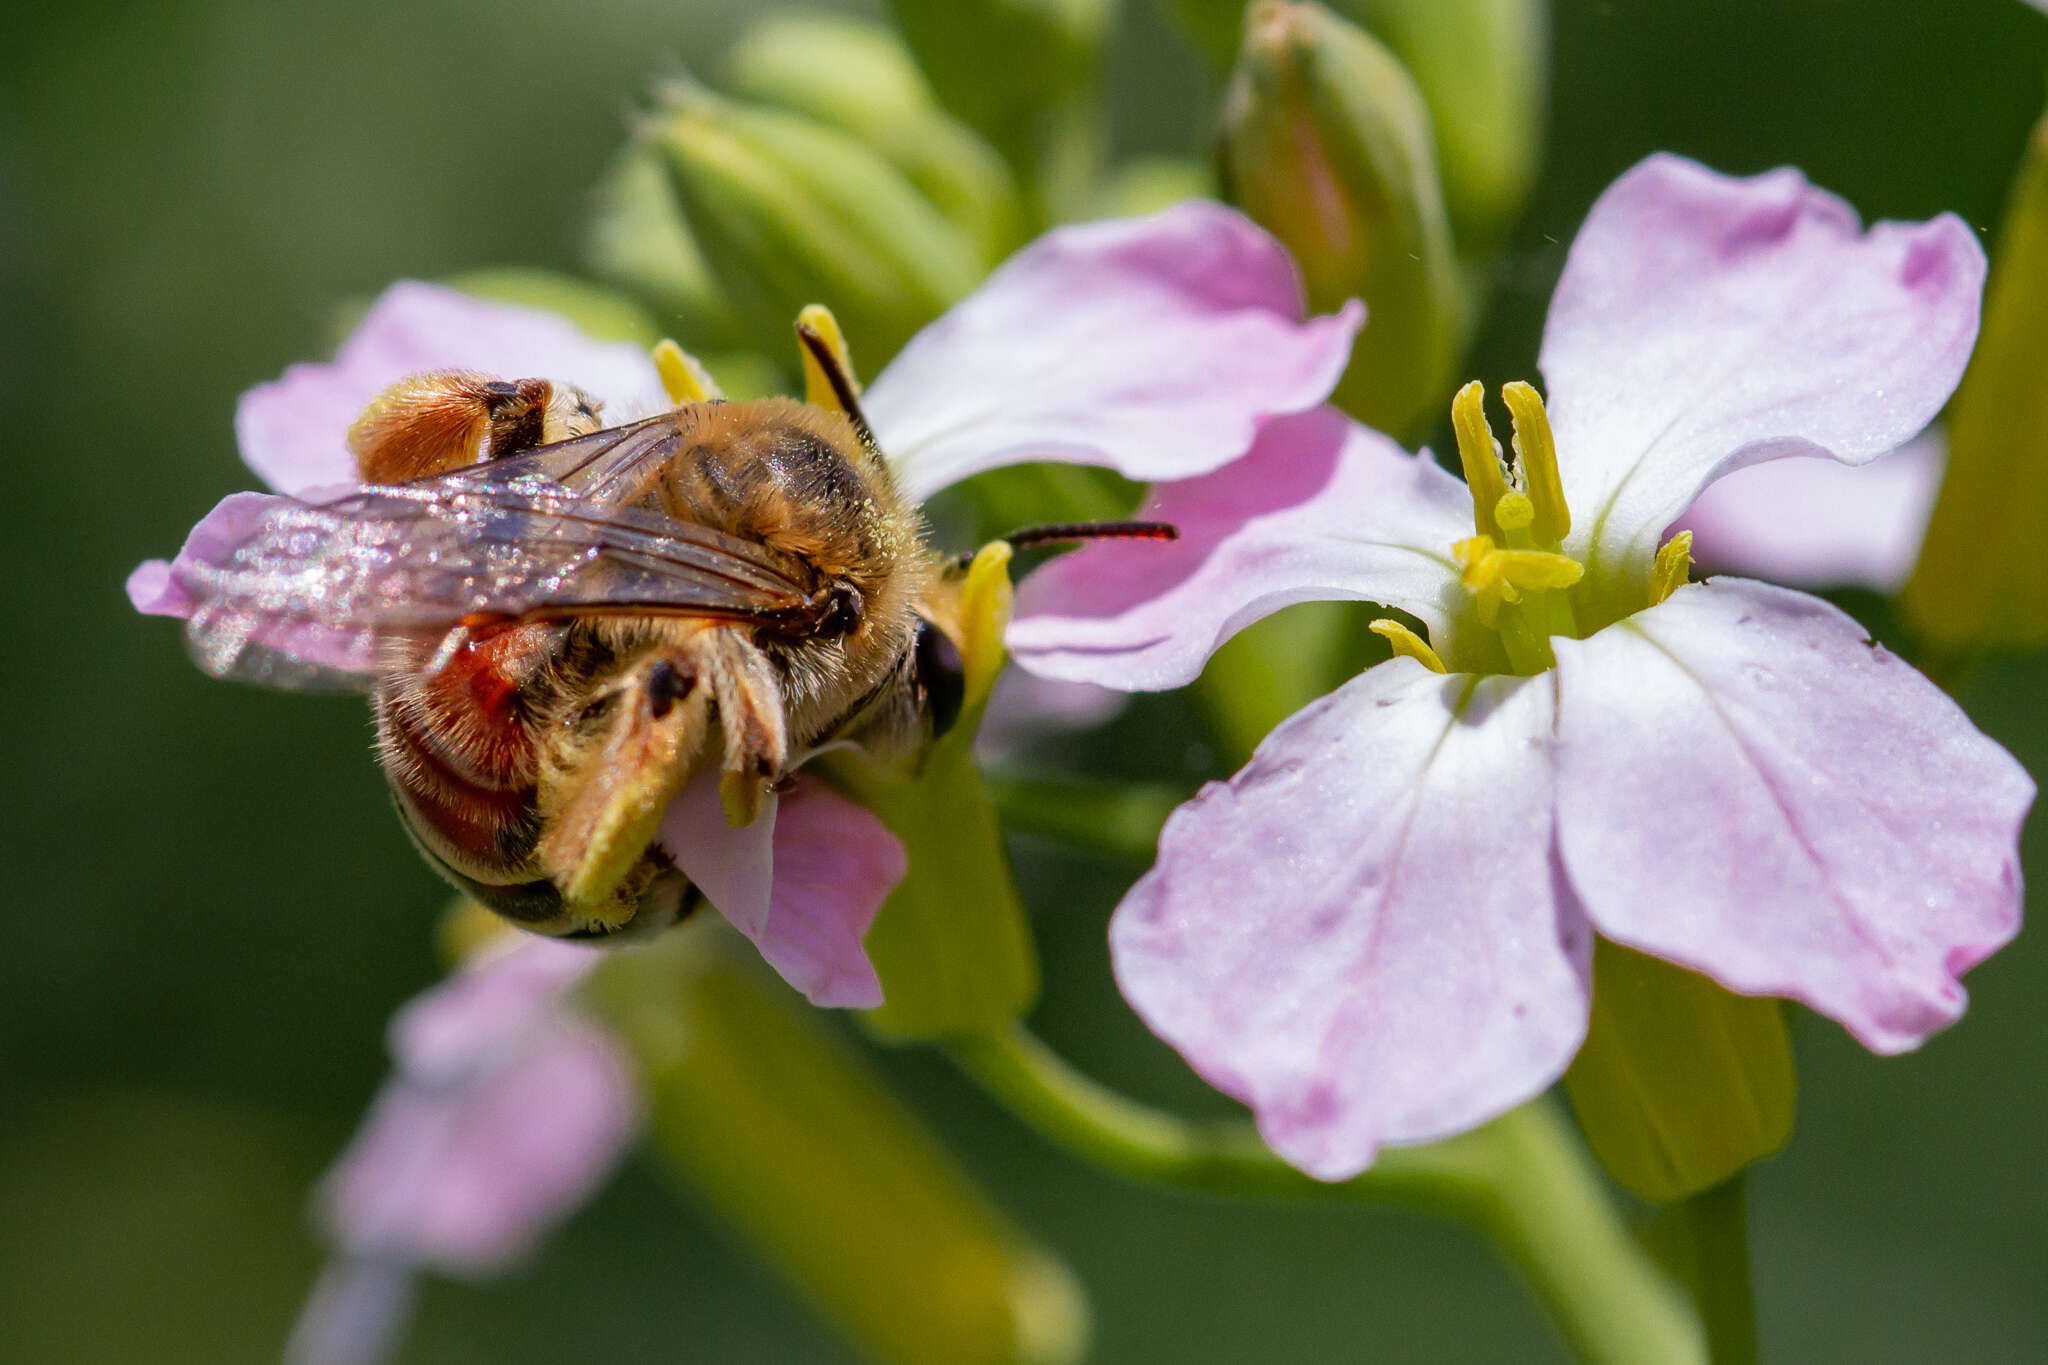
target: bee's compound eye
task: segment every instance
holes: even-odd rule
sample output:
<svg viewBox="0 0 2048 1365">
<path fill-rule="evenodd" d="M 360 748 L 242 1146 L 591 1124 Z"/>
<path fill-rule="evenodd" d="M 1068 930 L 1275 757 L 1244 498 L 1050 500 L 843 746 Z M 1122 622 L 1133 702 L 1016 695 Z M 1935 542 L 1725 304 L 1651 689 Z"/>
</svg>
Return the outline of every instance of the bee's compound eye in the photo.
<svg viewBox="0 0 2048 1365">
<path fill-rule="evenodd" d="M 857 586 L 841 583 L 832 589 L 814 632 L 822 638 L 836 638 L 850 633 L 859 626 L 864 612 L 864 599 Z"/>
<path fill-rule="evenodd" d="M 965 680 L 964 667 L 957 649 L 945 633 L 929 622 L 920 621 L 914 646 L 913 667 L 915 677 L 931 719 L 935 738 L 948 733 L 959 718 L 965 699 Z"/>
</svg>

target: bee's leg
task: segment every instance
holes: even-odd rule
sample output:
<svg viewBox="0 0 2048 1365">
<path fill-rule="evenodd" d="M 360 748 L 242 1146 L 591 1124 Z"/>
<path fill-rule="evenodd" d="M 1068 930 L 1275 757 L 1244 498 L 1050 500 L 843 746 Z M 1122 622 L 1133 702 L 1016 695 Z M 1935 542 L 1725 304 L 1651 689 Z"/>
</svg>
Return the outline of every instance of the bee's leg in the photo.
<svg viewBox="0 0 2048 1365">
<path fill-rule="evenodd" d="M 788 743 L 781 683 L 773 664 L 753 642 L 733 628 L 714 632 L 712 648 L 707 650 L 708 676 L 716 702 L 724 749 L 720 791 L 728 818 L 736 825 L 750 825 L 758 816 L 767 792 L 782 778 L 788 759 Z"/>
<path fill-rule="evenodd" d="M 623 927 L 636 913 L 638 896 L 631 879 L 658 832 L 661 817 L 688 774 L 709 733 L 714 699 L 695 640 L 684 646 L 650 655 L 560 724 L 548 754 L 540 792 L 544 833 L 537 848 L 542 862 L 551 872 L 569 908 L 599 932 Z"/>
</svg>

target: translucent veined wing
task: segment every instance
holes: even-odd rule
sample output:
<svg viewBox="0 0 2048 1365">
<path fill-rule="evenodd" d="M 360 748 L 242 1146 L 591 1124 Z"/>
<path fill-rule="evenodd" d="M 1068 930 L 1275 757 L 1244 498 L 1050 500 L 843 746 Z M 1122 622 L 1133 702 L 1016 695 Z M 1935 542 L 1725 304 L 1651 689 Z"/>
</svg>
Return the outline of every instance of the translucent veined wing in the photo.
<svg viewBox="0 0 2048 1365">
<path fill-rule="evenodd" d="M 499 459 L 474 464 L 405 486 L 473 486 L 547 483 L 591 501 L 624 504 L 635 501 L 648 490 L 683 440 L 676 411 L 620 427 L 606 429 Z"/>
<path fill-rule="evenodd" d="M 753 621 L 794 630 L 818 623 L 828 606 L 803 565 L 764 546 L 615 500 L 646 490 L 674 447 L 674 425 L 656 419 L 413 483 L 363 488 L 320 501 L 242 494 L 223 503 L 195 533 L 171 569 L 172 580 L 191 605 L 186 631 L 196 660 L 207 672 L 290 686 L 361 685 L 375 678 L 391 636 L 442 633 L 458 625 L 601 614 L 665 615 Z"/>
</svg>

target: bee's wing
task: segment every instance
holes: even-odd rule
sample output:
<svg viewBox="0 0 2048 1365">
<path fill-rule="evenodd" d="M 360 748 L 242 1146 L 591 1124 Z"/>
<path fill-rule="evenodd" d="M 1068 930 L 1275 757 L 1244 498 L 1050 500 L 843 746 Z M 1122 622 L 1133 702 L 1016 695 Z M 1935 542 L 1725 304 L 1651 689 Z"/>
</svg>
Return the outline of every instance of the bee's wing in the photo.
<svg viewBox="0 0 2048 1365">
<path fill-rule="evenodd" d="M 474 487 L 546 483 L 589 500 L 621 504 L 633 502 L 646 492 L 681 442 L 674 413 L 666 413 L 628 425 L 602 430 L 503 458 L 470 465 L 405 486 Z"/>
<path fill-rule="evenodd" d="M 754 621 L 800 627 L 815 620 L 821 608 L 801 566 L 757 543 L 573 492 L 537 474 L 503 483 L 477 479 L 468 468 L 455 475 L 398 486 L 364 488 L 324 503 L 265 497 L 182 556 L 172 571 L 176 586 L 193 604 L 186 628 L 195 658 L 210 673 L 295 686 L 364 684 L 379 672 L 380 642 L 394 635 L 432 635 L 460 624 L 592 614 L 672 615 Z"/>
</svg>

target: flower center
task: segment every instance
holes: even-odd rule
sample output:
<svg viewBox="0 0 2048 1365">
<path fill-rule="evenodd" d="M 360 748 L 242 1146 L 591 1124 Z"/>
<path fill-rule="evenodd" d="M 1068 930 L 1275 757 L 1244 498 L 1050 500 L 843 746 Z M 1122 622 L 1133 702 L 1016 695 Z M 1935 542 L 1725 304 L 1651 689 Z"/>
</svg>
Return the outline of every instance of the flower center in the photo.
<svg viewBox="0 0 2048 1365">
<path fill-rule="evenodd" d="M 1563 552 L 1562 543 L 1570 529 L 1570 515 L 1559 476 L 1554 439 L 1541 398 L 1530 384 L 1517 381 L 1501 389 L 1513 423 L 1513 463 L 1505 462 L 1484 413 L 1484 386 L 1474 380 L 1460 389 L 1452 404 L 1453 424 L 1461 463 L 1474 504 L 1475 535 L 1452 546 L 1481 624 L 1498 632 L 1514 672 L 1532 675 L 1554 666 L 1549 637 L 1578 634 L 1569 589 L 1583 578 L 1584 566 Z"/>
<path fill-rule="evenodd" d="M 1513 460 L 1506 460 L 1485 415 L 1483 385 L 1475 380 L 1462 387 L 1452 402 L 1452 418 L 1461 465 L 1472 499 L 1476 534 L 1451 546 L 1481 625 L 1497 633 L 1513 673 L 1530 677 L 1555 666 L 1552 636 L 1581 637 L 1585 632 L 1571 591 L 1584 578 L 1585 566 L 1563 550 L 1572 525 L 1558 468 L 1554 438 L 1543 401 L 1533 386 L 1521 380 L 1504 385 L 1500 394 L 1511 416 Z M 1658 552 L 1648 586 L 1648 606 L 1661 602 L 1688 579 L 1691 534 L 1677 535 Z M 1443 672 L 1443 664 L 1431 647 L 1395 621 L 1383 620 L 1372 625 L 1398 652 Z"/>
</svg>

